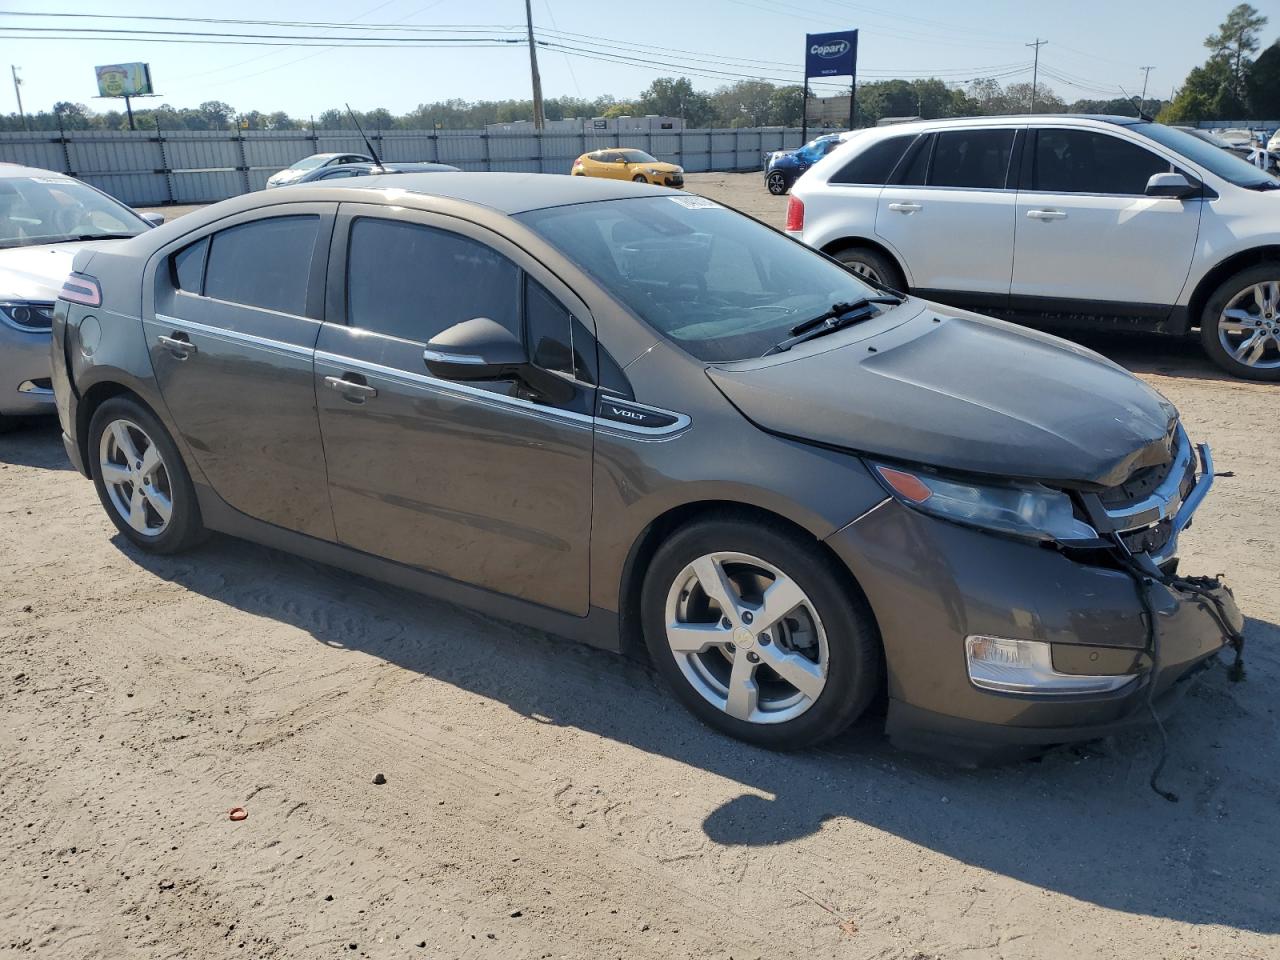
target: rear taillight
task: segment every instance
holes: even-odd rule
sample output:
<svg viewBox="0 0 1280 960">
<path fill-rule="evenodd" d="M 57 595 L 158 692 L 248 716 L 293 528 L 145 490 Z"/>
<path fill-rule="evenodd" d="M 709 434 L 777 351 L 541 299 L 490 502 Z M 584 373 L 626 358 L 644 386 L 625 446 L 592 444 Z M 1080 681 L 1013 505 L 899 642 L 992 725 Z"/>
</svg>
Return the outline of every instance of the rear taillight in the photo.
<svg viewBox="0 0 1280 960">
<path fill-rule="evenodd" d="M 79 273 L 72 273 L 65 280 L 58 298 L 74 303 L 92 307 L 100 306 L 102 302 L 102 296 L 99 282 L 95 278 Z"/>
<path fill-rule="evenodd" d="M 789 197 L 787 209 L 785 229 L 789 232 L 799 232 L 803 230 L 804 222 L 804 205 L 802 201 L 793 195 Z"/>
</svg>

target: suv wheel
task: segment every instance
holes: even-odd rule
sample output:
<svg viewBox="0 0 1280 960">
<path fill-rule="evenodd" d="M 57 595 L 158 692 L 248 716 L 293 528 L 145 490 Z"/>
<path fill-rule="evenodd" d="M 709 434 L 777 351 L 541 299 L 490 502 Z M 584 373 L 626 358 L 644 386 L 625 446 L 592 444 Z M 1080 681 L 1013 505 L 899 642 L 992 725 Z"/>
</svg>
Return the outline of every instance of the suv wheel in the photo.
<svg viewBox="0 0 1280 960">
<path fill-rule="evenodd" d="M 781 171 L 774 171 L 769 173 L 766 179 L 766 183 L 769 193 L 776 196 L 785 195 L 789 189 L 789 185 L 785 176 Z"/>
<path fill-rule="evenodd" d="M 163 554 L 179 552 L 197 544 L 205 536 L 192 482 L 176 447 L 165 428 L 151 412 L 131 398 L 121 396 L 109 399 L 95 411 L 89 427 L 89 465 L 97 492 L 106 512 L 119 531 L 136 545 L 149 552 Z"/>
<path fill-rule="evenodd" d="M 1266 381 L 1280 381 L 1280 262 L 1269 262 L 1240 272 L 1223 283 L 1210 297 L 1201 320 L 1201 336 L 1204 349 L 1215 363 L 1237 377 Z"/>
<path fill-rule="evenodd" d="M 837 736 L 864 711 L 881 683 L 881 656 L 877 630 L 864 600 L 836 575 L 816 545 L 787 530 L 766 524 L 725 519 L 695 523 L 677 532 L 655 554 L 643 587 L 642 618 L 646 643 L 654 663 L 680 699 L 702 721 L 741 740 L 776 749 L 796 749 Z"/>
<path fill-rule="evenodd" d="M 867 247 L 851 247 L 836 252 L 832 255 L 854 273 L 859 276 L 901 292 L 906 292 L 905 280 L 901 272 L 889 258 L 875 250 Z"/>
</svg>

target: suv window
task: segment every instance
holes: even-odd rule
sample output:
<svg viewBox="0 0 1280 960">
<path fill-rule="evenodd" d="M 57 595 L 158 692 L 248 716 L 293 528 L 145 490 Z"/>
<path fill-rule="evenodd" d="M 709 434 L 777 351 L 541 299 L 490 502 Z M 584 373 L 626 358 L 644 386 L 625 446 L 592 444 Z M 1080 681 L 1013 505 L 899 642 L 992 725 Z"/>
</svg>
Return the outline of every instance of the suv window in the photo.
<svg viewBox="0 0 1280 960">
<path fill-rule="evenodd" d="M 929 186 L 988 189 L 1004 189 L 1015 135 L 1014 129 L 972 130 L 941 131 L 937 134 L 928 179 Z"/>
<path fill-rule="evenodd" d="M 1153 174 L 1172 171 L 1172 165 L 1162 158 L 1123 139 L 1094 131 L 1059 129 L 1042 129 L 1037 132 L 1032 189 L 1046 192 L 1134 195 L 1144 195 L 1147 182 Z"/>
<path fill-rule="evenodd" d="M 208 256 L 204 287 L 205 296 L 244 305 L 304 316 L 312 261 L 320 220 L 319 215 L 292 215 L 264 219 L 228 228 L 213 235 Z"/>
<path fill-rule="evenodd" d="M 875 143 L 859 153 L 829 180 L 833 183 L 840 183 L 874 185 L 883 185 L 888 180 L 909 144 L 916 138 L 913 134 L 888 138 Z"/>
<path fill-rule="evenodd" d="M 460 235 L 427 226 L 373 218 L 357 218 L 350 231 L 347 277 L 347 322 L 351 325 L 413 342 L 425 343 L 452 325 L 477 317 L 488 317 L 518 336 L 522 334 L 519 317 L 520 271 L 510 260 L 483 244 Z"/>
</svg>

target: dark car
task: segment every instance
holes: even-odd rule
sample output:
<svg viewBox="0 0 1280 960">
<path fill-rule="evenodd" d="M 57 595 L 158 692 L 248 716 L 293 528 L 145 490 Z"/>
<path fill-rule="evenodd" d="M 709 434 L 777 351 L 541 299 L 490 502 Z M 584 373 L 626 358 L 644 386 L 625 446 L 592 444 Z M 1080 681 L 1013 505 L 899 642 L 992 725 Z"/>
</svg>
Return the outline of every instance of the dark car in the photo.
<svg viewBox="0 0 1280 960">
<path fill-rule="evenodd" d="M 1177 540 L 1213 481 L 1208 448 L 1193 446 L 1172 404 L 1109 360 L 1048 335 L 870 287 L 835 261 L 708 199 L 646 184 L 529 174 L 445 174 L 388 176 L 236 197 L 109 249 L 81 252 L 54 314 L 55 389 L 67 450 L 122 535 L 147 552 L 190 549 L 208 529 L 224 531 L 618 651 L 641 641 L 678 695 L 704 721 L 743 740 L 785 749 L 834 737 L 887 691 L 889 732 L 897 742 L 961 759 L 1098 736 L 1145 720 L 1148 705 L 1223 645 L 1242 623 L 1228 591 L 1217 582 L 1177 577 Z"/>
<path fill-rule="evenodd" d="M 817 137 L 799 148 L 792 150 L 775 151 L 765 155 L 765 182 L 770 193 L 774 195 L 784 195 L 804 172 L 847 139 L 848 134 L 833 134 Z"/>
<path fill-rule="evenodd" d="M 291 186 L 310 183 L 338 181 L 356 177 L 385 174 L 445 172 L 460 172 L 460 168 L 447 164 L 423 162 L 389 163 L 378 164 L 373 162 L 355 162 L 341 165 L 321 167 L 307 171 L 297 178 L 283 185 Z"/>
</svg>

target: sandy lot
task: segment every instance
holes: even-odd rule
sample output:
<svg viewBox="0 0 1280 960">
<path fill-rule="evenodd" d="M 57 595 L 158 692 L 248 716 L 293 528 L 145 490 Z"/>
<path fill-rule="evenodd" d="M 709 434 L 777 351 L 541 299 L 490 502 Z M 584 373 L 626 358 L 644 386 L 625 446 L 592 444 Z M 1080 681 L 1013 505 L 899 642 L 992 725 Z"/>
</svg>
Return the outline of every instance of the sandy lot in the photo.
<svg viewBox="0 0 1280 960">
<path fill-rule="evenodd" d="M 1248 681 L 1231 685 L 1220 667 L 1203 676 L 1172 723 L 1167 785 L 1182 797 L 1171 805 L 1147 790 L 1157 742 L 1143 733 L 997 770 L 959 771 L 895 753 L 869 721 L 823 750 L 779 757 L 706 731 L 675 705 L 644 666 L 221 536 L 191 555 L 161 560 L 136 553 L 111 527 L 89 484 L 68 467 L 54 427 L 39 422 L 0 439 L 0 953 L 73 958 L 349 957 L 518 958 L 1071 958 L 1274 958 L 1280 955 L 1280 740 L 1278 736 L 1280 475 L 1275 388 L 1227 381 L 1189 345 L 1148 338 L 1091 339 L 1177 402 L 1194 437 L 1210 440 L 1224 476 L 1184 540 L 1185 570 L 1227 574 L 1248 617 Z M 752 175 L 693 176 L 694 188 L 776 220 L 783 207 Z M 227 809 L 240 804 L 249 819 L 230 823 Z"/>
</svg>

